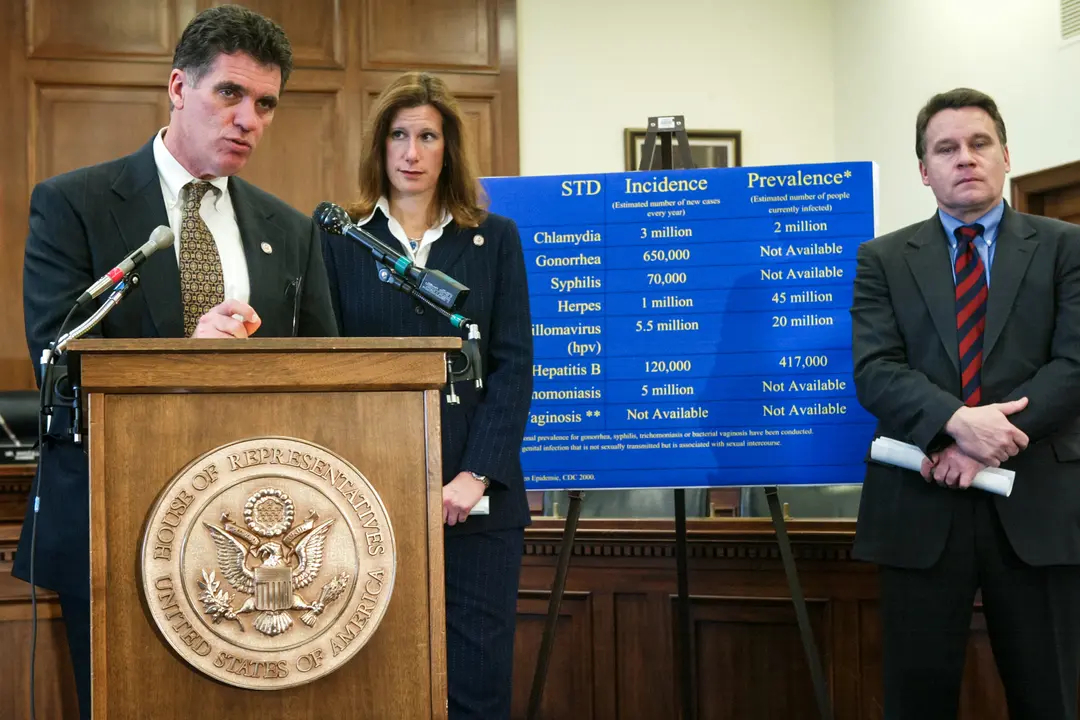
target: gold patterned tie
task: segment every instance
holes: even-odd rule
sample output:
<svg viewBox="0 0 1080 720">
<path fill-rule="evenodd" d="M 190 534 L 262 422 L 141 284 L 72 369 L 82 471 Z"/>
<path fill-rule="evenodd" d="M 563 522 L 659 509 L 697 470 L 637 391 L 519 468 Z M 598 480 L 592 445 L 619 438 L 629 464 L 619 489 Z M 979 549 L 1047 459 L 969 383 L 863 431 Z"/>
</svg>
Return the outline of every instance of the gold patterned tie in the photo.
<svg viewBox="0 0 1080 720">
<path fill-rule="evenodd" d="M 224 284 L 220 257 L 212 235 L 199 213 L 202 197 L 213 187 L 209 182 L 193 181 L 184 186 L 185 199 L 181 216 L 179 264 L 185 335 L 189 338 L 194 332 L 200 317 L 224 300 Z"/>
</svg>

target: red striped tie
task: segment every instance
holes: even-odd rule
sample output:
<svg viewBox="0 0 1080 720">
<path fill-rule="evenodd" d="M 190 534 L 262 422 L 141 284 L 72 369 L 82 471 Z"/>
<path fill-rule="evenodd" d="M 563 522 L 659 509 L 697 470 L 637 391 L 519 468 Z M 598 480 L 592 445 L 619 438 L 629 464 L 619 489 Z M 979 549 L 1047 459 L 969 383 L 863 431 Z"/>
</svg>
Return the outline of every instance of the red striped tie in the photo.
<svg viewBox="0 0 1080 720">
<path fill-rule="evenodd" d="M 974 239 L 983 234 L 984 229 L 979 223 L 956 228 L 957 248 L 955 267 L 957 323 L 962 389 L 961 397 L 967 406 L 977 406 L 981 400 L 981 370 L 983 362 L 983 342 L 988 291 L 984 264 L 974 244 Z"/>
</svg>

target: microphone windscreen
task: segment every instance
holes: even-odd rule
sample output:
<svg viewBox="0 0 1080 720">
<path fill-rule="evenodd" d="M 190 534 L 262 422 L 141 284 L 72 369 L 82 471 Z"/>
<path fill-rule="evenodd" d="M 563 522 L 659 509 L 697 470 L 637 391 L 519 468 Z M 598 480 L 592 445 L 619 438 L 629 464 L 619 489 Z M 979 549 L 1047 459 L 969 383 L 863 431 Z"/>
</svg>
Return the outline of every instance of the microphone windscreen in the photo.
<svg viewBox="0 0 1080 720">
<path fill-rule="evenodd" d="M 332 202 L 325 201 L 318 204 L 313 214 L 313 218 L 321 229 L 334 234 L 342 234 L 345 228 L 352 224 L 351 220 L 345 210 Z"/>
<path fill-rule="evenodd" d="M 149 242 L 153 244 L 154 251 L 164 249 L 172 246 L 175 240 L 175 236 L 172 230 L 168 227 L 163 225 L 158 227 L 150 234 Z"/>
</svg>

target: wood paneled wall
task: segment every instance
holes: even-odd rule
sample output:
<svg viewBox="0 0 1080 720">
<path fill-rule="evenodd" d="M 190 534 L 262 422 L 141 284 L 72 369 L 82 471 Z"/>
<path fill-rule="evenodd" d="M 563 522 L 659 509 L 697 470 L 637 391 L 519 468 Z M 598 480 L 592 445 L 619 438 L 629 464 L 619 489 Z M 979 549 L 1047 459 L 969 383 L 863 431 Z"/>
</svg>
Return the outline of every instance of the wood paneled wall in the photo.
<svg viewBox="0 0 1080 720">
<path fill-rule="evenodd" d="M 674 532 L 671 521 L 582 520 L 570 569 L 540 717 L 546 720 L 679 720 L 679 693 Z M 689 586 L 691 598 L 691 665 L 698 720 L 815 720 L 818 716 L 812 683 L 771 522 L 765 519 L 688 519 Z M 792 521 L 787 524 L 836 720 L 879 720 L 882 716 L 882 659 L 877 573 L 873 566 L 850 559 L 855 521 Z M 541 519 L 527 532 L 519 598 L 514 670 L 514 717 L 524 719 L 564 527 L 561 520 Z M 976 602 L 962 691 L 960 720 L 1006 720 L 1004 691 L 995 668 L 980 603 Z"/>
<path fill-rule="evenodd" d="M 0 466 L 0 718 L 15 720 L 29 717 L 30 659 L 33 610 L 29 585 L 10 574 L 34 470 L 33 466 Z M 36 675 L 36 709 L 38 718 L 71 718 L 79 715 L 73 674 L 60 607 L 55 595 L 48 591 L 38 590 L 38 625 Z"/>
<path fill-rule="evenodd" d="M 272 125 L 242 175 L 308 214 L 322 199 L 346 203 L 356 194 L 362 124 L 377 94 L 403 70 L 424 69 L 440 74 L 460 100 L 470 134 L 469 150 L 482 175 L 516 175 L 519 169 L 515 0 L 244 0 L 240 3 L 265 14 L 283 26 L 293 44 L 296 66 Z M 35 183 L 56 174 L 135 151 L 168 121 L 167 80 L 176 39 L 196 12 L 216 3 L 208 0 L 31 0 L 0 3 L 0 94 L 5 106 L 0 116 L 0 340 L 0 390 L 33 388 L 33 376 L 23 333 L 21 278 L 30 193 Z"/>
</svg>

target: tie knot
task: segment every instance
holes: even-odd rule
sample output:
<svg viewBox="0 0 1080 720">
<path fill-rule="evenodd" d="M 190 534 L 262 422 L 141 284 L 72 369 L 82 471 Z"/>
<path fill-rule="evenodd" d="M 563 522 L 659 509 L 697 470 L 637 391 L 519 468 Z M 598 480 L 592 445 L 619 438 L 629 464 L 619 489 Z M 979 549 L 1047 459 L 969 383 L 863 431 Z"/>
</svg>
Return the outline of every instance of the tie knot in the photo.
<svg viewBox="0 0 1080 720">
<path fill-rule="evenodd" d="M 200 202 L 207 192 L 214 187 L 211 183 L 204 181 L 193 181 L 184 186 L 187 193 L 187 199 L 189 202 L 193 201 L 197 203 Z"/>
<path fill-rule="evenodd" d="M 976 223 L 969 225 L 962 225 L 955 230 L 955 236 L 960 246 L 965 247 L 975 239 L 983 234 L 984 228 L 981 224 Z"/>
</svg>

